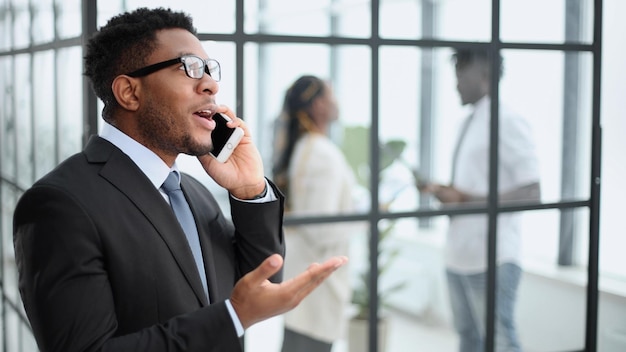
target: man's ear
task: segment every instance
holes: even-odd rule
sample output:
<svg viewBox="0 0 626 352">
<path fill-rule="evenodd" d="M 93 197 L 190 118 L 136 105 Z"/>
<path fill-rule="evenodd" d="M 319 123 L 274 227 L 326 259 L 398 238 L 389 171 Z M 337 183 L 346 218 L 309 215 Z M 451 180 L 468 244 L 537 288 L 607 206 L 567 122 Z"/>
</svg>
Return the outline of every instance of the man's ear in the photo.
<svg viewBox="0 0 626 352">
<path fill-rule="evenodd" d="M 137 79 L 130 77 L 126 75 L 118 75 L 114 80 L 112 84 L 112 91 L 119 105 L 124 109 L 131 111 L 136 111 L 139 107 L 139 99 L 138 94 L 141 88 L 140 81 Z"/>
</svg>

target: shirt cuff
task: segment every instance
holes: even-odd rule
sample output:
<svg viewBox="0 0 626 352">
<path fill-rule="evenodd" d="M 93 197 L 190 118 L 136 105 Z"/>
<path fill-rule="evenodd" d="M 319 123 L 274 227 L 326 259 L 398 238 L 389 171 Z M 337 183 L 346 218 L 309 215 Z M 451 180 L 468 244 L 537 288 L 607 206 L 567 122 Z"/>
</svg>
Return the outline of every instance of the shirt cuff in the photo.
<svg viewBox="0 0 626 352">
<path fill-rule="evenodd" d="M 264 203 L 274 201 L 278 199 L 274 192 L 273 188 L 270 185 L 267 179 L 265 179 L 266 186 L 266 191 L 264 196 L 262 197 L 249 200 L 246 200 L 240 199 L 231 195 L 231 197 L 239 201 L 251 203 Z"/>
<path fill-rule="evenodd" d="M 228 298 L 225 302 L 228 310 L 230 314 L 234 326 L 236 330 L 237 334 L 238 337 L 242 337 L 244 333 L 244 329 L 229 299 Z"/>
</svg>

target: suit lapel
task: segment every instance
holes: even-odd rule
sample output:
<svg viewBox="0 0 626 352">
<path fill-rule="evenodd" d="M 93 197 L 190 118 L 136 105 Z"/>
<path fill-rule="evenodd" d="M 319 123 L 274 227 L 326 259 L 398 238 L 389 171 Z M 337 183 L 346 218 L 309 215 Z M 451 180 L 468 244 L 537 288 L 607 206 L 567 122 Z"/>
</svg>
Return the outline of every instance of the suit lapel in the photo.
<svg viewBox="0 0 626 352">
<path fill-rule="evenodd" d="M 201 301 L 203 306 L 208 304 L 192 254 L 183 231 L 171 209 L 160 193 L 130 158 L 106 140 L 98 137 L 92 137 L 85 149 L 85 153 L 89 161 L 104 163 L 100 175 L 111 183 L 133 202 L 137 208 L 153 225 L 156 230 L 167 245 L 180 268 L 197 297 Z"/>
</svg>

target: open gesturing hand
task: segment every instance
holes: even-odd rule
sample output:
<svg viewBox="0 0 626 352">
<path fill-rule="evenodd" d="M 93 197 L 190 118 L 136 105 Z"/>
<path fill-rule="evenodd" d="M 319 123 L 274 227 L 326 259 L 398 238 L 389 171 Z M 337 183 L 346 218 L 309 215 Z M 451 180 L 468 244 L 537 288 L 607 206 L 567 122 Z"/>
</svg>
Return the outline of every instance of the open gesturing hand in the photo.
<svg viewBox="0 0 626 352">
<path fill-rule="evenodd" d="M 282 256 L 275 254 L 266 259 L 261 265 L 238 281 L 234 288 L 230 301 L 242 324 L 245 329 L 256 323 L 286 312 L 294 308 L 310 293 L 338 268 L 347 263 L 348 258 L 343 256 L 333 257 L 320 264 L 316 263 L 311 264 L 306 270 L 297 276 L 281 283 L 271 283 L 268 279 L 280 269 L 283 263 Z"/>
</svg>

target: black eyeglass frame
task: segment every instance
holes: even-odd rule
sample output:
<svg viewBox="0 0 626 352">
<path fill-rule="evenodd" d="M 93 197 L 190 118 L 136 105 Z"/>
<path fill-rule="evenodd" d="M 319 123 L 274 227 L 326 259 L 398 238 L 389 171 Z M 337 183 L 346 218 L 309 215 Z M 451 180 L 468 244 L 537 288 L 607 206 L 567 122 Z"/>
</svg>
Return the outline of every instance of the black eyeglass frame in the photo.
<svg viewBox="0 0 626 352">
<path fill-rule="evenodd" d="M 203 72 L 207 74 L 217 82 L 219 82 L 221 78 L 221 67 L 218 61 L 214 59 L 203 59 L 197 56 L 193 55 L 185 55 L 180 57 L 172 59 L 157 63 L 147 66 L 126 74 L 127 75 L 134 78 L 141 77 L 151 74 L 160 70 L 178 63 L 182 63 L 186 74 L 189 78 L 194 79 L 201 79 L 203 76 L 197 77 L 192 77 L 188 70 L 187 64 L 185 63 L 185 59 L 189 57 L 193 57 L 199 59 L 203 63 L 204 67 Z M 217 70 L 217 77 L 214 77 L 211 73 L 209 67 L 209 62 L 215 63 Z"/>
</svg>

